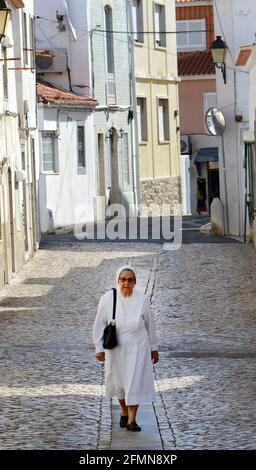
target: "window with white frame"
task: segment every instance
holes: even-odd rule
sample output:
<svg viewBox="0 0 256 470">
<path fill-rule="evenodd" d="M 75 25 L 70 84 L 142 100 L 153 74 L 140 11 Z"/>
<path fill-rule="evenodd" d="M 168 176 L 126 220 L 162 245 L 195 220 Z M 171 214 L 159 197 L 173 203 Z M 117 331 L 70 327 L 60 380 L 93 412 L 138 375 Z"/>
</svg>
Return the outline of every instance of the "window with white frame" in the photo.
<svg viewBox="0 0 256 470">
<path fill-rule="evenodd" d="M 107 72 L 110 73 L 114 73 L 114 54 L 113 33 L 113 26 L 112 11 L 111 7 L 108 5 L 104 7 L 105 17 L 106 37 L 107 61 Z"/>
<path fill-rule="evenodd" d="M 137 100 L 137 112 L 138 130 L 138 134 L 139 142 L 143 142 L 148 141 L 147 117 L 147 107 L 146 98 L 138 97 Z"/>
<path fill-rule="evenodd" d="M 24 11 L 23 16 L 23 32 L 22 30 L 23 38 L 23 56 L 24 66 L 28 65 L 28 36 L 27 19 L 27 15 Z"/>
<path fill-rule="evenodd" d="M 44 130 L 41 134 L 42 140 L 42 156 L 43 154 L 42 168 L 44 172 L 53 172 L 53 173 L 57 171 L 56 149 L 56 136 L 55 132 L 45 131 Z"/>
<path fill-rule="evenodd" d="M 78 171 L 84 173 L 86 172 L 86 165 L 85 146 L 85 129 L 84 125 L 77 125 L 77 151 Z"/>
<path fill-rule="evenodd" d="M 128 133 L 123 133 L 122 138 L 122 142 L 121 140 L 122 145 L 122 149 L 123 169 L 123 178 L 124 184 L 128 185 L 130 184 L 130 180 L 129 161 L 129 157 L 128 138 Z"/>
<path fill-rule="evenodd" d="M 205 19 L 197 19 L 195 20 L 184 20 L 176 22 L 177 36 L 177 48 L 179 51 L 184 50 L 184 51 L 189 50 L 202 50 L 206 49 L 206 33 L 205 29 L 206 29 Z"/>
<path fill-rule="evenodd" d="M 30 16 L 30 47 L 32 50 L 30 54 L 30 59 L 31 67 L 34 68 L 35 68 L 35 51 L 34 51 L 36 47 L 35 40 L 35 20 L 33 16 Z"/>
<path fill-rule="evenodd" d="M 162 47 L 166 47 L 166 26 L 165 11 L 165 7 L 164 5 L 155 3 L 154 10 L 155 10 L 154 14 L 155 18 L 154 22 L 155 24 L 155 42 L 156 46 Z"/>
<path fill-rule="evenodd" d="M 143 25 L 143 13 L 142 0 L 132 0 L 132 9 L 133 29 L 133 37 L 135 42 L 139 42 L 142 43 L 144 42 Z"/>
<path fill-rule="evenodd" d="M 217 105 L 217 94 L 214 92 L 204 92 L 204 115 L 205 117 L 206 113 L 210 108 L 218 106 Z M 205 129 L 208 133 L 208 129 L 206 123 L 205 121 L 205 123 Z"/>
<path fill-rule="evenodd" d="M 158 126 L 159 142 L 169 141 L 170 136 L 169 125 L 169 106 L 168 99 L 158 99 Z"/>
<path fill-rule="evenodd" d="M 3 65 L 3 96 L 5 100 L 8 100 L 8 62 L 7 60 L 8 56 L 7 52 L 7 48 L 3 47 L 2 49 L 3 53 L 3 60 L 4 58 Z"/>
<path fill-rule="evenodd" d="M 217 97 L 216 92 L 204 92 L 204 113 L 206 113 L 208 109 L 212 108 L 217 106 Z"/>
</svg>

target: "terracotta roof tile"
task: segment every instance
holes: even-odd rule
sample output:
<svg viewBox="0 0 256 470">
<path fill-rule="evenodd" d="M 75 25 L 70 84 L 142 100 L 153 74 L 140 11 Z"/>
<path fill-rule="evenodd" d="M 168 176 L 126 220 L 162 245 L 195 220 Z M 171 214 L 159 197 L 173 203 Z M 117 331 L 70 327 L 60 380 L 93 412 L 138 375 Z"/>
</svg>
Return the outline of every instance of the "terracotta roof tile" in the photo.
<svg viewBox="0 0 256 470">
<path fill-rule="evenodd" d="M 205 51 L 178 52 L 178 72 L 179 76 L 192 75 L 208 75 L 215 74 L 215 68 L 212 59 L 211 51 L 207 50 Z"/>
<path fill-rule="evenodd" d="M 23 8 L 25 6 L 23 1 L 21 0 L 10 0 L 14 7 L 19 8 Z"/>
<path fill-rule="evenodd" d="M 39 102 L 57 104 L 61 104 L 76 105 L 88 107 L 94 107 L 98 104 L 96 100 L 88 96 L 81 96 L 69 91 L 59 88 L 55 85 L 48 83 L 41 79 L 37 79 L 37 96 Z"/>
<path fill-rule="evenodd" d="M 242 66 L 246 65 L 247 61 L 251 54 L 251 49 L 247 48 L 249 49 L 246 49 L 240 50 L 237 60 L 235 65 L 238 66 Z"/>
</svg>

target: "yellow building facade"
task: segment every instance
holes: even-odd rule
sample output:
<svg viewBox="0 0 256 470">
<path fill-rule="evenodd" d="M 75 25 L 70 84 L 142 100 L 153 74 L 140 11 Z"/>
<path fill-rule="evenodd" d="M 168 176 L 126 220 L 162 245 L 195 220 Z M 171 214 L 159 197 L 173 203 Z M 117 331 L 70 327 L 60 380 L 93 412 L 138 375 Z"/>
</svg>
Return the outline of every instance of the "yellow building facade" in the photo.
<svg viewBox="0 0 256 470">
<path fill-rule="evenodd" d="M 155 203 L 167 203 L 173 206 L 176 202 L 180 203 L 180 145 L 178 88 L 176 39 L 175 0 L 132 0 L 132 9 L 134 40 L 135 66 L 139 147 L 139 161 L 141 193 L 141 203 L 148 205 Z"/>
</svg>

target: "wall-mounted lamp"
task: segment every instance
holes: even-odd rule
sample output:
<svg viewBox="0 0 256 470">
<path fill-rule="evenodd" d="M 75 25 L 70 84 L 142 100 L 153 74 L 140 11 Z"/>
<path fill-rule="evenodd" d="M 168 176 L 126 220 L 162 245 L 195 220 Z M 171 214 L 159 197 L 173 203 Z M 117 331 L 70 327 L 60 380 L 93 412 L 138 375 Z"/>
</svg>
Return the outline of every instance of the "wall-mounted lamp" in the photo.
<svg viewBox="0 0 256 470">
<path fill-rule="evenodd" d="M 123 135 L 125 132 L 122 128 L 120 128 L 118 138 L 121 138 L 122 140 Z"/>
<path fill-rule="evenodd" d="M 0 42 L 5 35 L 9 20 L 10 19 L 11 11 L 6 5 L 4 0 L 0 0 Z"/>
<path fill-rule="evenodd" d="M 114 127 L 112 127 L 107 130 L 107 138 L 112 138 L 113 135 L 116 130 Z M 122 139 L 123 135 L 126 132 L 121 128 L 120 128 L 117 134 L 118 139 Z"/>
<path fill-rule="evenodd" d="M 115 129 L 116 128 L 112 127 L 107 130 L 107 134 L 106 137 L 108 138 L 112 138 L 113 134 L 115 130 Z"/>
<path fill-rule="evenodd" d="M 221 36 L 217 36 L 215 40 L 213 42 L 211 46 L 211 52 L 213 60 L 214 66 L 222 70 L 221 71 L 223 76 L 224 83 L 226 84 L 226 57 L 228 49 L 228 48 L 225 42 L 221 38 Z"/>
</svg>

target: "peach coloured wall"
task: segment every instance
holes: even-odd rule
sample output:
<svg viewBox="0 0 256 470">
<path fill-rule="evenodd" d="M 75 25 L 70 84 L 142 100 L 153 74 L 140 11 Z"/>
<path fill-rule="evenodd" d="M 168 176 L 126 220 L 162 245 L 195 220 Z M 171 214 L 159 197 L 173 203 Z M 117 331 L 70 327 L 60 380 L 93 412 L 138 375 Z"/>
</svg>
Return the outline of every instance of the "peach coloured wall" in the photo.
<svg viewBox="0 0 256 470">
<path fill-rule="evenodd" d="M 207 80 L 182 80 L 179 86 L 180 115 L 180 134 L 188 134 L 205 132 L 204 109 L 204 92 L 216 92 L 216 84 L 215 79 L 211 79 Z"/>
</svg>

